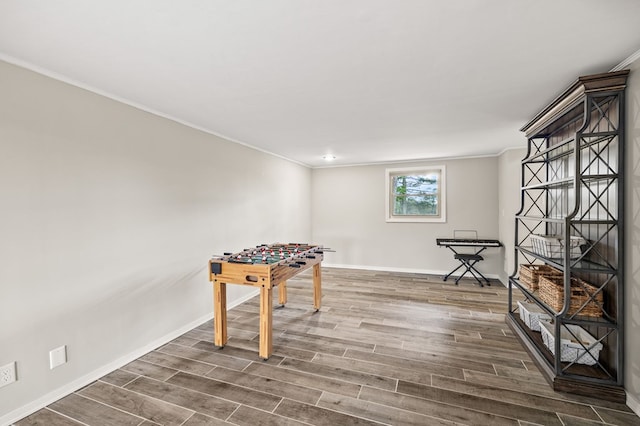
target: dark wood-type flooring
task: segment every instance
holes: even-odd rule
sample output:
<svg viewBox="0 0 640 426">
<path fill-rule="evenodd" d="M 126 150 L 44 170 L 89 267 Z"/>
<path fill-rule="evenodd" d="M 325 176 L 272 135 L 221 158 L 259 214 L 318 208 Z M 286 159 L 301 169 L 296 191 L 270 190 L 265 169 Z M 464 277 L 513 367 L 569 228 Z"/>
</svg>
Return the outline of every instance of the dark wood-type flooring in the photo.
<svg viewBox="0 0 640 426">
<path fill-rule="evenodd" d="M 229 311 L 229 343 L 222 351 L 213 346 L 213 322 L 208 322 L 22 420 L 15 425 L 176 425 L 193 426 L 216 425 L 505 425 L 592 425 L 597 424 L 640 425 L 640 420 L 627 406 L 585 397 L 560 394 L 550 388 L 505 324 L 507 290 L 499 282 L 483 289 L 464 279 L 458 286 L 437 276 L 323 268 L 323 306 L 319 313 L 313 311 L 311 274 L 306 273 L 288 282 L 288 305 L 274 310 L 274 354 L 267 362 L 257 358 L 259 305 L 256 297 Z"/>
</svg>

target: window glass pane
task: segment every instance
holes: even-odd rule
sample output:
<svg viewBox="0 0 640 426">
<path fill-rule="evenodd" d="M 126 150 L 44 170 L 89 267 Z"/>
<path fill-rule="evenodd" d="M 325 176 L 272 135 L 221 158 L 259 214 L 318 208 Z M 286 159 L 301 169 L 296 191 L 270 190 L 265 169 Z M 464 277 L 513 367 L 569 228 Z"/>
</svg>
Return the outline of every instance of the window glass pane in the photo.
<svg viewBox="0 0 640 426">
<path fill-rule="evenodd" d="M 393 194 L 395 197 L 395 201 L 392 215 L 425 215 L 429 216 L 438 215 L 439 172 L 421 174 L 393 176 L 392 181 Z"/>
<path fill-rule="evenodd" d="M 438 199 L 437 195 L 421 195 L 419 196 L 396 196 L 393 214 L 396 215 L 438 215 Z"/>
<path fill-rule="evenodd" d="M 434 194 L 438 192 L 439 182 L 439 174 L 435 173 L 433 173 L 426 175 L 409 175 L 393 176 L 393 186 L 395 194 Z"/>
</svg>

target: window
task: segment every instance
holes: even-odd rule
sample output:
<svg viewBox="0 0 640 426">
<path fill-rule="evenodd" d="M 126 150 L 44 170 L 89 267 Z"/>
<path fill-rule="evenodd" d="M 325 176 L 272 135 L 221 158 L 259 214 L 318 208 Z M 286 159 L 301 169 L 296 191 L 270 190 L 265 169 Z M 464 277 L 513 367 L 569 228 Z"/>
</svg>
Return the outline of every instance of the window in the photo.
<svg viewBox="0 0 640 426">
<path fill-rule="evenodd" d="M 387 169 L 386 174 L 386 222 L 445 222 L 445 166 L 430 166 L 432 167 Z"/>
</svg>

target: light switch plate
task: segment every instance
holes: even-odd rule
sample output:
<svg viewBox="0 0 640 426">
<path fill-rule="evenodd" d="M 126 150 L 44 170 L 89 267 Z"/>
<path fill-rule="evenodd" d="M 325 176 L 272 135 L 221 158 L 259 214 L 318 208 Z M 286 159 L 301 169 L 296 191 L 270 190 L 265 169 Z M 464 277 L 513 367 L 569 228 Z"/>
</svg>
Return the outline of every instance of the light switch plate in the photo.
<svg viewBox="0 0 640 426">
<path fill-rule="evenodd" d="M 53 369 L 67 362 L 66 345 L 57 348 L 50 351 L 49 355 L 50 361 L 50 369 Z"/>
</svg>

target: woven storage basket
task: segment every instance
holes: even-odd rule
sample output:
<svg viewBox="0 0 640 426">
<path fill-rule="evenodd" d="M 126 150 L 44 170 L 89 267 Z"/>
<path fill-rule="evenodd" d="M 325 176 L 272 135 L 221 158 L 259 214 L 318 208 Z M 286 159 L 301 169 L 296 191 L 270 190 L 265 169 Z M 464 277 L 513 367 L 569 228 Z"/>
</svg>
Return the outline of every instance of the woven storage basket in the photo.
<svg viewBox="0 0 640 426">
<path fill-rule="evenodd" d="M 564 289 L 563 276 L 558 277 L 554 276 L 550 277 L 542 276 L 539 280 L 539 296 L 542 301 L 554 310 L 558 312 L 562 309 L 564 302 Z M 570 305 L 568 315 L 574 315 L 578 310 L 592 295 L 596 293 L 597 289 L 586 282 L 572 277 L 571 282 Z M 580 310 L 579 316 L 598 317 L 602 317 L 602 308 L 600 307 L 603 303 L 603 295 L 600 291 L 585 307 Z"/>
<path fill-rule="evenodd" d="M 559 270 L 548 265 L 521 264 L 519 272 L 520 281 L 523 283 L 532 291 L 538 290 L 538 284 L 540 276 L 557 276 L 562 277 L 563 273 Z"/>
</svg>

